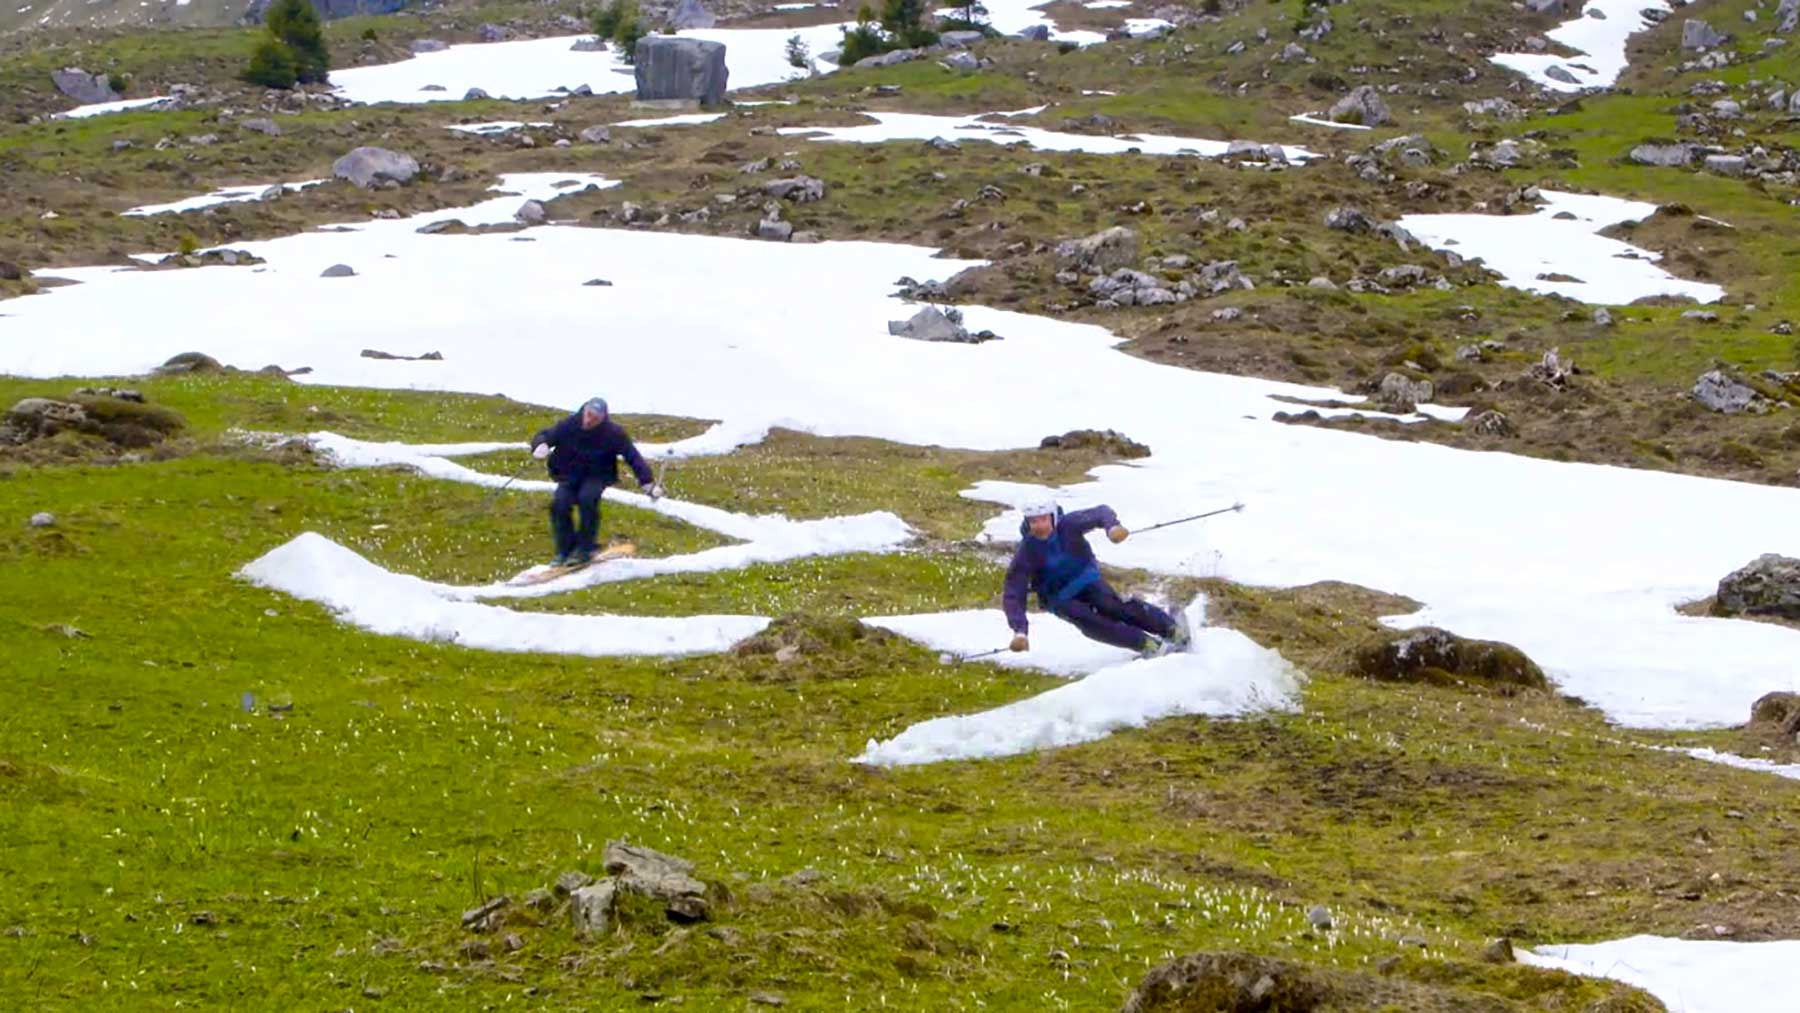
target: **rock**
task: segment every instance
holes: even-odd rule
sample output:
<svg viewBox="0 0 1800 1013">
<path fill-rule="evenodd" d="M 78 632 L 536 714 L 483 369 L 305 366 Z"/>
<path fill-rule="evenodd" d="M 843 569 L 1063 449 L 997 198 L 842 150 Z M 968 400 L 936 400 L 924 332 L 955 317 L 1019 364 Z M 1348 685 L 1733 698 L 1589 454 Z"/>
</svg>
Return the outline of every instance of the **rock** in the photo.
<svg viewBox="0 0 1800 1013">
<path fill-rule="evenodd" d="M 280 128 L 272 119 L 264 118 L 254 118 L 241 121 L 239 125 L 241 129 L 262 133 L 268 136 L 277 137 L 281 136 L 283 132 Z"/>
<path fill-rule="evenodd" d="M 1505 438 L 1510 438 L 1517 435 L 1516 430 L 1509 417 L 1497 410 L 1490 409 L 1473 417 L 1468 424 L 1471 431 L 1477 434 Z"/>
<path fill-rule="evenodd" d="M 858 68 L 877 68 L 893 66 L 925 57 L 925 50 L 914 48 L 909 49 L 898 49 L 864 58 L 854 65 Z"/>
<path fill-rule="evenodd" d="M 1328 931 L 1332 929 L 1334 924 L 1332 916 L 1328 909 L 1323 906 L 1313 906 L 1306 913 L 1307 922 L 1316 930 L 1323 931 Z"/>
<path fill-rule="evenodd" d="M 418 355 L 404 355 L 391 353 L 375 349 L 363 349 L 360 353 L 360 357 L 379 360 L 398 361 L 442 361 L 444 357 L 441 352 L 435 351 L 425 353 Z"/>
<path fill-rule="evenodd" d="M 681 0 L 669 16 L 669 27 L 675 31 L 698 29 L 710 29 L 714 27 L 717 19 L 703 4 L 700 0 Z"/>
<path fill-rule="evenodd" d="M 511 33 L 507 28 L 490 23 L 483 23 L 477 30 L 477 39 L 483 43 L 492 43 L 504 41 L 510 37 Z"/>
<path fill-rule="evenodd" d="M 1717 154 L 1705 156 L 1703 164 L 1705 169 L 1710 172 L 1721 175 L 1733 177 L 1741 177 L 1745 175 L 1747 166 L 1747 159 L 1742 156 Z"/>
<path fill-rule="evenodd" d="M 349 266 L 341 263 L 330 266 L 323 271 L 320 276 L 322 278 L 339 278 L 356 276 L 357 272 Z"/>
<path fill-rule="evenodd" d="M 1410 630 L 1388 630 L 1378 633 L 1350 652 L 1347 662 L 1349 674 L 1381 681 L 1420 682 L 1446 686 L 1468 681 L 1499 687 L 1548 688 L 1548 681 L 1540 668 L 1518 648 L 1503 643 L 1466 639 L 1432 626 Z"/>
<path fill-rule="evenodd" d="M 673 100 L 696 101 L 705 107 L 722 103 L 727 86 L 726 46 L 722 43 L 683 37 L 651 35 L 639 40 L 634 51 L 636 96 L 641 101 L 660 101 Z"/>
<path fill-rule="evenodd" d="M 580 141 L 590 144 L 602 144 L 610 142 L 610 128 L 605 125 L 596 125 L 585 128 L 579 132 L 577 136 Z"/>
<path fill-rule="evenodd" d="M 1710 410 L 1725 414 L 1734 414 L 1762 411 L 1768 403 L 1756 390 L 1718 370 L 1712 370 L 1699 377 L 1690 393 L 1691 398 Z"/>
<path fill-rule="evenodd" d="M 808 203 L 822 199 L 825 194 L 826 184 L 821 180 L 805 175 L 796 177 L 772 180 L 762 184 L 762 191 L 769 196 L 799 203 Z"/>
<path fill-rule="evenodd" d="M 690 921 L 702 920 L 707 916 L 706 885 L 693 877 L 694 863 L 646 848 L 611 840 L 603 850 L 603 862 L 608 872 L 618 878 L 619 888 L 663 902 L 669 915 L 677 920 Z"/>
<path fill-rule="evenodd" d="M 595 881 L 593 877 L 579 871 L 568 871 L 559 875 L 553 886 L 554 893 L 558 896 L 568 896 L 583 887 L 590 885 Z"/>
<path fill-rule="evenodd" d="M 759 221 L 754 229 L 754 234 L 759 238 L 777 241 L 789 241 L 793 235 L 794 229 L 791 223 L 772 217 L 768 217 Z"/>
<path fill-rule="evenodd" d="M 1216 294 L 1239 289 L 1249 290 L 1255 287 L 1253 281 L 1241 273 L 1236 260 L 1211 262 L 1202 267 L 1196 280 L 1199 287 L 1209 293 Z"/>
<path fill-rule="evenodd" d="M 1614 320 L 1609 310 L 1603 307 L 1599 307 L 1594 310 L 1592 316 L 1592 320 L 1595 325 L 1604 328 L 1608 328 L 1614 326 Z"/>
<path fill-rule="evenodd" d="M 1536 14 L 1561 15 L 1567 12 L 1570 0 L 1526 0 L 1525 5 L 1527 10 Z"/>
<path fill-rule="evenodd" d="M 814 231 L 796 231 L 791 234 L 789 242 L 797 244 L 816 244 L 824 241 L 823 236 Z"/>
<path fill-rule="evenodd" d="M 609 41 L 595 37 L 591 37 L 578 40 L 570 46 L 571 51 L 580 52 L 606 52 L 609 48 Z"/>
<path fill-rule="evenodd" d="M 1770 616 L 1800 622 L 1800 559 L 1773 554 L 1766 554 L 1720 580 L 1712 611 L 1716 616 L 1735 616 L 1739 615 Z"/>
<path fill-rule="evenodd" d="M 1331 291 L 1335 291 L 1339 288 L 1329 277 L 1321 276 L 1316 276 L 1309 280 L 1307 284 L 1309 288 Z"/>
<path fill-rule="evenodd" d="M 1105 274 L 1135 264 L 1139 258 L 1139 237 L 1137 231 L 1121 226 L 1116 226 L 1079 240 L 1064 241 L 1056 247 L 1057 270 L 1071 270 L 1091 274 Z"/>
<path fill-rule="evenodd" d="M 962 325 L 962 313 L 954 308 L 945 311 L 933 306 L 926 306 L 906 321 L 889 321 L 888 334 L 917 340 L 968 343 L 976 343 L 983 339 L 973 335 Z"/>
<path fill-rule="evenodd" d="M 1514 1005 L 1451 986 L 1419 983 L 1401 975 L 1370 974 L 1238 952 L 1194 953 L 1160 965 L 1147 973 L 1120 1008 L 1121 1013 L 1283 1013 L 1392 1010 L 1419 1011 L 1497 1011 Z"/>
<path fill-rule="evenodd" d="M 550 889 L 536 888 L 525 894 L 521 902 L 524 907 L 538 911 L 549 911 L 555 908 L 556 902 L 556 896 Z"/>
<path fill-rule="evenodd" d="M 348 180 L 360 187 L 368 189 L 389 181 L 401 184 L 411 182 L 421 171 L 418 162 L 410 156 L 378 147 L 363 146 L 354 149 L 337 160 L 333 166 L 334 177 Z"/>
<path fill-rule="evenodd" d="M 463 101 L 489 100 L 491 97 L 485 90 L 478 87 L 472 87 L 466 91 L 464 96 Z"/>
<path fill-rule="evenodd" d="M 971 53 L 959 50 L 943 59 L 940 64 L 950 70 L 960 72 L 977 72 L 981 67 L 980 61 Z"/>
<path fill-rule="evenodd" d="M 1335 122 L 1355 123 L 1373 127 L 1389 124 L 1394 120 L 1385 102 L 1372 86 L 1364 85 L 1358 87 L 1331 107 L 1327 118 Z"/>
<path fill-rule="evenodd" d="M 1387 268 L 1378 273 L 1377 280 L 1381 285 L 1390 288 L 1406 288 L 1426 283 L 1430 277 L 1430 271 L 1419 265 L 1406 264 Z"/>
<path fill-rule="evenodd" d="M 220 371 L 224 368 L 221 363 L 209 356 L 195 352 L 178 353 L 165 362 L 154 371 L 159 374 L 200 373 Z"/>
<path fill-rule="evenodd" d="M 1792 34 L 1800 24 L 1800 0 L 1781 0 L 1774 16 L 1776 24 L 1776 31 L 1782 34 Z"/>
<path fill-rule="evenodd" d="M 1509 939 L 1502 937 L 1490 941 L 1482 951 L 1480 957 L 1483 962 L 1494 964 L 1511 964 L 1516 960 L 1512 944 Z"/>
<path fill-rule="evenodd" d="M 1046 436 L 1040 442 L 1040 449 L 1082 450 L 1087 449 L 1096 450 L 1111 458 L 1129 459 L 1147 457 L 1151 452 L 1149 447 L 1113 430 L 1097 430 L 1087 429 L 1067 432 L 1063 434 Z"/>
<path fill-rule="evenodd" d="M 984 40 L 985 36 L 981 31 L 957 30 L 940 33 L 940 42 L 948 47 L 965 48 L 977 44 Z"/>
<path fill-rule="evenodd" d="M 31 515 L 27 523 L 30 528 L 46 528 L 55 526 L 56 518 L 54 514 L 47 512 L 39 512 Z"/>
<path fill-rule="evenodd" d="M 1464 102 L 1463 109 L 1469 114 L 1475 116 L 1487 116 L 1499 119 L 1514 120 L 1522 118 L 1525 114 L 1518 106 L 1503 98 L 1495 97 L 1476 101 Z"/>
<path fill-rule="evenodd" d="M 1378 385 L 1375 402 L 1390 411 L 1399 414 L 1406 414 L 1416 410 L 1417 404 L 1429 402 L 1436 391 L 1430 380 L 1414 380 L 1402 374 L 1392 372 L 1385 375 Z"/>
<path fill-rule="evenodd" d="M 753 991 L 747 997 L 748 1002 L 754 1005 L 764 1005 L 774 1007 L 779 1007 L 785 1005 L 785 998 L 779 994 L 766 991 Z"/>
<path fill-rule="evenodd" d="M 83 104 L 92 104 L 115 101 L 121 97 L 112 87 L 106 74 L 90 74 L 78 68 L 71 67 L 52 72 L 52 82 L 59 92 Z"/>
<path fill-rule="evenodd" d="M 527 200 L 515 211 L 513 216 L 514 220 L 528 225 L 535 225 L 542 224 L 547 218 L 547 211 L 542 202 L 535 200 Z"/>
<path fill-rule="evenodd" d="M 618 887 L 612 879 L 577 888 L 570 893 L 570 913 L 572 925 L 577 936 L 587 939 L 592 939 L 605 934 L 609 929 L 616 900 Z"/>
<path fill-rule="evenodd" d="M 593 278 L 583 283 L 584 287 L 614 287 L 611 281 L 599 278 Z"/>
<path fill-rule="evenodd" d="M 1566 387 L 1570 378 L 1579 371 L 1573 362 L 1560 358 L 1559 349 L 1553 349 L 1542 356 L 1539 362 L 1527 368 L 1523 374 L 1525 378 L 1541 382 L 1558 389 Z"/>
<path fill-rule="evenodd" d="M 1580 85 L 1581 81 L 1571 72 L 1560 65 L 1553 64 L 1545 70 L 1545 76 L 1565 84 Z"/>
<path fill-rule="evenodd" d="M 1713 29 L 1705 20 L 1687 19 L 1683 25 L 1681 48 L 1685 50 L 1703 51 L 1717 47 L 1727 41 L 1727 37 Z"/>
<path fill-rule="evenodd" d="M 1753 703 L 1750 724 L 1774 725 L 1791 735 L 1794 729 L 1800 726 L 1800 694 L 1787 691 L 1779 691 L 1766 694 Z"/>
<path fill-rule="evenodd" d="M 484 932 L 496 925 L 495 916 L 510 905 L 510 897 L 502 895 L 464 912 L 461 919 L 461 926 L 472 931 Z"/>
<path fill-rule="evenodd" d="M 415 54 L 429 53 L 442 51 L 448 48 L 448 44 L 442 40 L 426 38 L 412 40 L 409 44 L 409 51 Z"/>
<path fill-rule="evenodd" d="M 1341 206 L 1333 209 L 1326 214 L 1324 221 L 1325 226 L 1330 229 L 1360 234 L 1373 231 L 1377 224 L 1366 214 L 1356 207 Z"/>
<path fill-rule="evenodd" d="M 1018 33 L 1016 37 L 1028 41 L 1046 42 L 1050 40 L 1050 30 L 1047 24 L 1035 24 L 1027 27 Z"/>
</svg>

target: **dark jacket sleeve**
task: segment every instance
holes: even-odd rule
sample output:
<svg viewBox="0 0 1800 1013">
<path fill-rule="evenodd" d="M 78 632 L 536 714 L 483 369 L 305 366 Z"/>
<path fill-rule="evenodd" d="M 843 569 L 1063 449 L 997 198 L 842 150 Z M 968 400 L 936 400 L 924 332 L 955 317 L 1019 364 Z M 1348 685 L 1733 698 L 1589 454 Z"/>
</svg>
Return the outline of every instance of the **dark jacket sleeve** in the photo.
<svg viewBox="0 0 1800 1013">
<path fill-rule="evenodd" d="M 621 427 L 618 432 L 621 452 L 639 482 L 640 487 L 646 488 L 655 482 L 653 472 L 629 436 Z"/>
<path fill-rule="evenodd" d="M 535 434 L 531 441 L 534 447 L 540 444 L 547 444 L 555 446 L 567 441 L 571 435 L 570 428 L 575 416 L 567 416 L 557 422 Z"/>
<path fill-rule="evenodd" d="M 1003 595 L 1003 607 L 1010 629 L 1022 635 L 1028 632 L 1026 605 L 1032 569 L 1027 560 L 1025 553 L 1022 549 L 1015 554 L 1006 574 Z"/>
<path fill-rule="evenodd" d="M 1079 535 L 1098 528 L 1109 529 L 1119 524 L 1116 513 L 1108 506 L 1103 504 L 1095 507 L 1067 514 L 1063 517 L 1061 525 L 1070 529 Z"/>
</svg>

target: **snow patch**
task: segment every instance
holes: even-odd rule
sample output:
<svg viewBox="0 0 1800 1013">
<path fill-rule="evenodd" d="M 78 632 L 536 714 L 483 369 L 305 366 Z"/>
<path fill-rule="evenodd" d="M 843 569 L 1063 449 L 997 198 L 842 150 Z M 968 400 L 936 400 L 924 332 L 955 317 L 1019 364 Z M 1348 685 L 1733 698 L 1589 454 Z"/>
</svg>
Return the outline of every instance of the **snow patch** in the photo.
<svg viewBox="0 0 1800 1013">
<path fill-rule="evenodd" d="M 222 188 L 211 193 L 163 204 L 145 205 L 131 208 L 120 213 L 125 216 L 149 216 L 161 214 L 181 213 L 229 204 L 255 201 L 274 184 L 255 184 L 246 186 Z M 292 193 L 329 182 L 326 178 L 299 182 L 278 184 L 284 191 Z"/>
<path fill-rule="evenodd" d="M 695 125 L 710 123 L 724 118 L 725 113 L 697 113 L 681 114 L 657 118 L 638 119 L 618 122 L 610 125 L 625 128 L 648 128 L 670 126 Z"/>
<path fill-rule="evenodd" d="M 1504 53 L 1489 57 L 1493 63 L 1517 72 L 1544 88 L 1562 92 L 1611 87 L 1628 65 L 1626 49 L 1629 37 L 1656 25 L 1645 14 L 1673 10 L 1666 0 L 1590 0 L 1576 16 L 1545 34 L 1548 39 L 1571 49 L 1580 55 L 1567 57 L 1543 53 Z M 1556 80 L 1547 73 L 1556 66 L 1575 79 L 1575 83 Z"/>
<path fill-rule="evenodd" d="M 1289 117 L 1289 121 L 1316 126 L 1334 129 L 1358 131 L 1368 131 L 1374 128 L 1362 124 L 1337 122 L 1323 118 L 1315 114 L 1297 114 Z"/>
<path fill-rule="evenodd" d="M 447 125 L 447 129 L 456 132 L 486 136 L 500 135 L 528 127 L 535 128 L 546 128 L 554 125 L 548 122 L 492 121 L 480 123 Z"/>
<path fill-rule="evenodd" d="M 1517 952 L 1518 961 L 1534 966 L 1617 980 L 1642 988 L 1663 1002 L 1672 1013 L 1789 1013 L 1794 1007 L 1790 970 L 1800 958 L 1800 941 L 1743 942 L 1675 939 L 1650 935 L 1641 935 L 1597 944 L 1544 946 Z"/>
<path fill-rule="evenodd" d="M 166 96 L 153 96 L 147 98 L 125 99 L 80 106 L 55 115 L 55 119 L 78 119 L 126 111 L 154 104 L 166 100 Z"/>
<path fill-rule="evenodd" d="M 1010 123 L 989 122 L 980 115 L 962 117 L 924 114 L 861 112 L 873 123 L 847 127 L 781 127 L 780 134 L 803 136 L 814 141 L 874 144 L 898 140 L 929 140 L 937 137 L 955 141 L 984 141 L 1004 145 L 1024 142 L 1039 150 L 1082 152 L 1097 154 L 1124 154 L 1134 151 L 1150 155 L 1196 155 L 1213 158 L 1225 154 L 1230 145 L 1223 141 L 1152 134 L 1116 136 L 1096 136 L 1056 131 Z M 1283 147 L 1289 161 L 1302 161 L 1319 156 L 1303 148 Z M 997 114 L 1014 118 L 1042 110 L 1034 110 Z"/>
<path fill-rule="evenodd" d="M 1467 259 L 1481 258 L 1488 267 L 1500 273 L 1504 285 L 1538 293 L 1561 295 L 1587 303 L 1620 305 L 1648 295 L 1689 296 L 1702 303 L 1719 301 L 1726 291 L 1719 285 L 1678 279 L 1656 265 L 1661 255 L 1599 234 L 1601 230 L 1618 223 L 1642 221 L 1656 212 L 1655 204 L 1602 196 L 1542 190 L 1543 208 L 1531 215 L 1433 214 L 1403 216 L 1397 223 L 1433 249 L 1450 250 Z M 1576 280 L 1547 280 L 1545 275 L 1563 276 Z M 1573 218 L 1557 219 L 1559 213 L 1571 214 Z"/>
<path fill-rule="evenodd" d="M 1780 764 L 1764 759 L 1747 757 L 1721 752 L 1705 747 L 1678 749 L 1670 747 L 1671 751 L 1679 752 L 1695 759 L 1751 771 L 1770 774 L 1784 778 L 1800 780 L 1800 764 Z"/>
</svg>

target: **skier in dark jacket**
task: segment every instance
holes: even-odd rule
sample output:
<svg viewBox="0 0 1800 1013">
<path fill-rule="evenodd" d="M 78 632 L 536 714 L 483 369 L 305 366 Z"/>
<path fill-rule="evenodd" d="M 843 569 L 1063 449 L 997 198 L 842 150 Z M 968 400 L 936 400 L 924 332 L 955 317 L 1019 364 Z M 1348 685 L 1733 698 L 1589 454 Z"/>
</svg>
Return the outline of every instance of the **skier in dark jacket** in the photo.
<svg viewBox="0 0 1800 1013">
<path fill-rule="evenodd" d="M 1088 638 L 1153 657 L 1186 646 L 1189 631 L 1164 611 L 1140 599 L 1125 600 L 1103 580 L 1086 533 L 1103 528 L 1115 544 L 1129 536 L 1110 507 L 1103 505 L 1065 515 L 1054 503 L 1028 504 L 1021 528 L 1021 541 L 1006 575 L 1003 599 L 1004 612 L 1015 635 L 1009 647 L 1015 652 L 1029 650 L 1026 610 L 1027 591 L 1034 592 L 1045 610 L 1072 623 Z"/>
<path fill-rule="evenodd" d="M 655 482 L 653 473 L 623 428 L 610 419 L 607 403 L 599 397 L 588 400 L 581 409 L 533 436 L 531 442 L 534 456 L 547 460 L 549 474 L 557 483 L 550 510 L 557 555 L 555 565 L 580 565 L 589 561 L 595 552 L 600 518 L 599 503 L 605 488 L 618 482 L 617 458 L 624 456 L 642 489 L 654 500 L 663 496 L 663 488 Z M 571 522 L 570 511 L 579 508 L 579 530 Z"/>
</svg>

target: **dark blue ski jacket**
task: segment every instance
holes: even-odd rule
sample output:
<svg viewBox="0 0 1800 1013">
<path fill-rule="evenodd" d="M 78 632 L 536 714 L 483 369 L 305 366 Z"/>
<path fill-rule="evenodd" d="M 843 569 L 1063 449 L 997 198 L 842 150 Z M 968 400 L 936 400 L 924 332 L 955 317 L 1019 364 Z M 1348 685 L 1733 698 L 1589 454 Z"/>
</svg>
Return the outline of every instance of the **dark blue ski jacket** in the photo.
<svg viewBox="0 0 1800 1013">
<path fill-rule="evenodd" d="M 652 471 L 625 430 L 609 417 L 591 429 L 583 429 L 579 410 L 533 436 L 532 445 L 547 443 L 553 448 L 546 461 L 550 476 L 558 482 L 578 484 L 590 478 L 599 478 L 610 486 L 618 481 L 617 459 L 621 456 L 625 458 L 641 486 L 650 486 L 654 480 Z"/>
<path fill-rule="evenodd" d="M 1028 631 L 1026 612 L 1027 591 L 1034 592 L 1045 609 L 1054 613 L 1066 602 L 1101 579 L 1096 557 L 1085 536 L 1089 531 L 1116 526 L 1119 519 L 1109 506 L 1101 505 L 1066 515 L 1058 508 L 1054 531 L 1046 538 L 1035 538 L 1029 532 L 1029 520 L 1021 523 L 1021 541 L 1007 572 L 1004 586 L 1003 606 L 1009 625 L 1014 632 L 1023 634 Z"/>
</svg>

